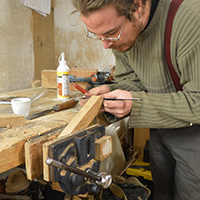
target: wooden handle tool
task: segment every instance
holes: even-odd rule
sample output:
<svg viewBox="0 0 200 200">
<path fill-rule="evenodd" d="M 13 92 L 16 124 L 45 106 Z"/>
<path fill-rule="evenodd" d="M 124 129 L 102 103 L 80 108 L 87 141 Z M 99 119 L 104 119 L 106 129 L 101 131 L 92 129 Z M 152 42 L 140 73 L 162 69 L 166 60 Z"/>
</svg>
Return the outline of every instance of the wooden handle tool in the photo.
<svg viewBox="0 0 200 200">
<path fill-rule="evenodd" d="M 69 100 L 59 104 L 56 104 L 52 109 L 52 110 L 57 112 L 58 111 L 63 110 L 67 108 L 69 108 L 75 106 L 78 102 L 78 100 L 72 99 L 70 100 Z"/>
<path fill-rule="evenodd" d="M 44 115 L 51 112 L 51 111 L 55 111 L 57 112 L 65 109 L 70 108 L 74 106 L 78 103 L 78 100 L 74 99 L 70 99 L 72 100 L 69 100 L 59 104 L 56 104 L 53 108 L 45 110 L 44 111 L 33 114 L 30 116 L 26 118 L 26 119 L 30 120 Z"/>
</svg>

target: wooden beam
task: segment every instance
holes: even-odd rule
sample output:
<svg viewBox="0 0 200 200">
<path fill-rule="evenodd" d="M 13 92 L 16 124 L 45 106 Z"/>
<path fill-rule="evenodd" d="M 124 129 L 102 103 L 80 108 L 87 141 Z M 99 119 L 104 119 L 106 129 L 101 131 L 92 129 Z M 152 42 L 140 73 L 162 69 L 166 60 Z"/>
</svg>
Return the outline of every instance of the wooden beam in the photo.
<svg viewBox="0 0 200 200">
<path fill-rule="evenodd" d="M 95 141 L 95 160 L 99 161 L 103 161 L 105 159 L 110 155 L 112 154 L 113 147 L 112 146 L 112 137 L 110 136 L 104 136 Z"/>
<path fill-rule="evenodd" d="M 41 77 L 42 87 L 45 88 L 57 88 L 57 77 L 56 70 L 42 70 L 41 73 Z"/>
<path fill-rule="evenodd" d="M 37 80 L 41 79 L 41 71 L 44 69 L 54 69 L 56 68 L 58 63 L 57 59 L 55 59 L 56 55 L 55 48 L 54 29 L 55 31 L 54 22 L 54 14 L 53 9 L 55 5 L 54 6 L 54 1 L 51 1 L 51 13 L 45 17 L 38 13 L 33 10 L 32 11 L 32 17 L 31 19 L 32 23 L 33 43 L 33 52 L 34 50 L 33 57 L 35 66 L 34 69 L 34 79 Z"/>
<path fill-rule="evenodd" d="M 25 124 L 25 120 L 24 116 L 12 113 L 8 113 L 10 114 L 0 114 L 0 127 L 9 127 L 11 128 L 13 126 L 21 126 Z"/>
<path fill-rule="evenodd" d="M 90 125 L 90 124 L 99 112 L 102 106 L 103 98 L 99 96 L 92 96 L 87 102 L 76 115 L 70 122 L 67 126 L 61 133 L 59 136 L 59 137 L 66 136 L 74 132 L 82 129 L 85 128 Z"/>
<path fill-rule="evenodd" d="M 99 96 L 92 96 L 87 102 L 75 116 L 57 138 L 48 142 L 44 143 L 43 148 L 43 176 L 44 180 L 49 181 L 50 181 L 50 171 L 49 167 L 46 163 L 46 160 L 49 156 L 49 146 L 55 142 L 60 140 L 64 137 L 71 135 L 73 135 L 73 133 L 77 131 L 85 128 L 88 127 L 99 112 L 102 106 L 103 98 Z"/>
<path fill-rule="evenodd" d="M 25 144 L 25 162 L 27 179 L 32 180 L 33 180 L 36 178 L 37 178 L 43 174 L 43 163 L 42 158 L 43 158 L 42 154 L 43 154 L 42 150 L 42 146 L 44 143 L 49 141 L 58 137 L 58 136 L 65 126 L 60 127 L 55 129 L 53 129 L 49 132 L 45 133 L 44 135 L 33 138 L 30 138 Z"/>
<path fill-rule="evenodd" d="M 57 77 L 56 70 L 42 70 L 41 73 L 41 77 L 42 87 L 45 88 L 57 88 Z M 98 72 L 98 70 L 96 69 L 86 69 L 72 68 L 70 71 L 70 75 L 78 78 L 83 77 L 91 77 L 91 75 Z M 88 84 L 88 82 L 78 82 L 76 83 L 85 89 Z M 75 91 L 76 89 L 70 82 L 70 91 Z"/>
</svg>

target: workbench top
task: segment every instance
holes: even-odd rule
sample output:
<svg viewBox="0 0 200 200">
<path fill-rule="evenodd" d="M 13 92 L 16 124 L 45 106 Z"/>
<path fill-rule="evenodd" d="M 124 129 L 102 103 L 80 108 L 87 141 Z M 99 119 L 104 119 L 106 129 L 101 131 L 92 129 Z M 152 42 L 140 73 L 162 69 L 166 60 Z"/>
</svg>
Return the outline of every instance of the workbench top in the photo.
<svg viewBox="0 0 200 200">
<path fill-rule="evenodd" d="M 25 142 L 29 139 L 36 136 L 53 131 L 57 130 L 62 131 L 65 127 L 81 108 L 79 104 L 78 104 L 72 108 L 68 108 L 68 109 L 57 112 L 52 111 L 52 112 L 46 115 L 30 120 L 26 120 L 25 125 L 7 128 L 0 128 L 0 173 L 1 173 L 25 163 L 24 146 Z M 0 100 L 10 97 L 29 97 L 33 98 L 35 94 L 42 93 L 42 97 L 33 102 L 31 106 L 30 115 L 37 112 L 52 108 L 57 104 L 63 102 L 63 100 L 58 100 L 56 96 L 56 89 L 38 88 L 32 88 L 30 89 L 22 90 L 4 93 L 0 93 Z M 12 113 L 11 105 L 0 105 L 0 114 L 4 113 Z M 70 98 L 74 98 L 79 100 L 83 94 L 78 91 L 70 91 Z"/>
</svg>

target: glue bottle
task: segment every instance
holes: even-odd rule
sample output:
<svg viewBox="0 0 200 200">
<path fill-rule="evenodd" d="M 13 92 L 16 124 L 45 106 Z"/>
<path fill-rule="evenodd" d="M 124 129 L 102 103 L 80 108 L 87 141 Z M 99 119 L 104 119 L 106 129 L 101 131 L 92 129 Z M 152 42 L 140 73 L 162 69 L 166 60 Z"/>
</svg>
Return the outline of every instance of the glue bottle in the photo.
<svg viewBox="0 0 200 200">
<path fill-rule="evenodd" d="M 60 99 L 64 99 L 69 98 L 69 68 L 66 63 L 65 56 L 65 55 L 66 54 L 62 53 L 59 58 L 58 61 L 59 61 L 59 65 L 57 69 L 57 98 Z"/>
</svg>

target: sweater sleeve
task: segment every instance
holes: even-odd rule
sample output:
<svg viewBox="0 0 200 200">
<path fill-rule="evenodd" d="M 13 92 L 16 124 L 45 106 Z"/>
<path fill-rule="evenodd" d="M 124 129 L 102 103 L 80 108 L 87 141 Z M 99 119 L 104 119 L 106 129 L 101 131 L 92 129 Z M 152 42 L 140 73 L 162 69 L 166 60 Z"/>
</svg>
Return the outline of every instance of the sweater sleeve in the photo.
<svg viewBox="0 0 200 200">
<path fill-rule="evenodd" d="M 117 84 L 109 85 L 107 86 L 109 86 L 111 90 L 119 89 L 131 91 L 145 91 L 145 89 L 143 85 L 141 83 L 139 79 L 136 74 L 130 66 L 128 58 L 129 57 L 125 54 L 127 53 L 120 53 L 117 51 L 113 50 L 113 54 L 115 55 L 116 63 L 116 69 L 114 72 L 114 78 L 117 82 Z"/>
<path fill-rule="evenodd" d="M 167 93 L 147 93 L 143 91 L 137 92 L 131 91 L 133 97 L 138 97 L 143 99 L 143 101 L 133 103 L 132 112 L 131 110 L 129 125 L 131 127 L 165 128 L 176 128 L 189 126 L 191 123 L 196 124 L 200 124 L 200 13 L 200 6 L 199 2 L 194 0 L 193 9 L 182 6 L 177 14 L 175 21 L 174 21 L 171 39 L 171 53 L 173 65 L 180 77 L 180 81 L 183 86 L 183 91 Z"/>
</svg>

